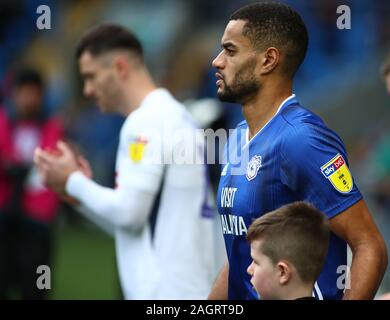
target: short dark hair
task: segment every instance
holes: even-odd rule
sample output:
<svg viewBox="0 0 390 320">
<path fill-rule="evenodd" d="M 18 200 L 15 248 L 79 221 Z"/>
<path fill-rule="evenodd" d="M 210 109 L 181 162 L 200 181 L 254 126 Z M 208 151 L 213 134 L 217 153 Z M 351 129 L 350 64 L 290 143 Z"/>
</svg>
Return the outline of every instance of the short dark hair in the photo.
<svg viewBox="0 0 390 320">
<path fill-rule="evenodd" d="M 239 9 L 231 15 L 230 20 L 242 20 L 246 21 L 243 31 L 243 35 L 249 38 L 255 49 L 261 51 L 273 46 L 282 50 L 286 57 L 286 62 L 282 70 L 292 78 L 304 60 L 307 51 L 308 43 L 308 33 L 305 25 L 300 15 L 293 9 L 285 4 L 274 2 L 266 2 L 264 3 L 256 3 L 245 6 Z"/>
<path fill-rule="evenodd" d="M 327 217 L 320 211 L 310 204 L 303 202 L 294 202 L 262 216 L 254 221 L 248 229 L 247 239 L 251 242 L 258 240 L 262 241 L 262 253 L 271 259 L 271 261 L 275 264 L 284 259 L 294 265 L 302 281 L 307 282 L 314 282 L 318 277 L 323 267 L 327 254 L 328 250 L 330 229 Z"/>
<path fill-rule="evenodd" d="M 17 70 L 14 75 L 13 84 L 15 88 L 25 85 L 34 85 L 42 89 L 44 85 L 42 77 L 40 73 L 36 70 L 30 67 L 24 67 L 22 68 Z"/>
<path fill-rule="evenodd" d="M 83 52 L 88 51 L 94 56 L 97 56 L 103 53 L 118 49 L 124 49 L 136 53 L 143 61 L 143 51 L 141 43 L 134 34 L 122 26 L 115 24 L 102 24 L 89 30 L 82 36 L 76 48 L 76 58 L 79 59 Z"/>
</svg>

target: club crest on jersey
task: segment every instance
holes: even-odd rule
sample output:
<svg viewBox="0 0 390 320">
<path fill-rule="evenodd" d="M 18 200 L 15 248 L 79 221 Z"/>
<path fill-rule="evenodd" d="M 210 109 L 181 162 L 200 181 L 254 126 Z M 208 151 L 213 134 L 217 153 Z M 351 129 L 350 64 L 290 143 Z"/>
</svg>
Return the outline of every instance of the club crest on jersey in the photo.
<svg viewBox="0 0 390 320">
<path fill-rule="evenodd" d="M 343 157 L 338 153 L 334 158 L 327 163 L 321 167 L 321 171 L 326 178 L 330 181 L 337 191 L 343 193 L 347 193 L 351 191 L 353 186 L 353 181 L 352 176 Z"/>
<path fill-rule="evenodd" d="M 253 180 L 257 175 L 258 172 L 262 165 L 262 157 L 258 155 L 254 155 L 249 162 L 247 167 L 247 171 L 246 176 L 248 180 L 249 181 Z"/>
<path fill-rule="evenodd" d="M 147 145 L 148 141 L 145 137 L 139 136 L 133 139 L 130 143 L 129 148 L 129 155 L 132 161 L 135 162 L 140 162 L 142 159 L 144 155 L 145 146 Z"/>
</svg>

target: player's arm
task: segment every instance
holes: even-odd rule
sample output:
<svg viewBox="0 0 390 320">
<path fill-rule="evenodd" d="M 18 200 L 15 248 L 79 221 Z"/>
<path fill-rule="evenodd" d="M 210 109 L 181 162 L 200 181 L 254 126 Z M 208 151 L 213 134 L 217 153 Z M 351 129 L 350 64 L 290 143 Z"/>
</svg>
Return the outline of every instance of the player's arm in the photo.
<svg viewBox="0 0 390 320">
<path fill-rule="evenodd" d="M 75 206 L 75 208 L 78 212 L 97 226 L 106 233 L 111 236 L 114 237 L 115 233 L 115 226 L 108 220 L 99 216 L 98 216 L 90 210 L 84 206 L 80 205 Z"/>
<path fill-rule="evenodd" d="M 113 189 L 101 186 L 81 173 L 79 170 L 70 175 L 66 183 L 66 193 L 78 200 L 81 204 L 89 210 L 89 214 L 93 214 L 105 220 L 118 227 L 131 227 L 136 228 L 144 224 L 147 219 L 153 203 L 154 197 L 153 193 L 147 192 L 134 188 L 124 186 L 117 189 Z"/>
<path fill-rule="evenodd" d="M 61 197 L 63 201 L 71 205 L 81 214 L 100 228 L 108 234 L 114 237 L 115 231 L 115 226 L 110 222 L 106 219 L 98 216 L 92 212 L 87 208 L 85 206 L 81 205 L 79 201 L 72 197 L 68 195 L 62 195 Z M 86 176 L 92 180 L 93 173 L 89 163 L 83 156 L 79 155 L 78 154 L 77 158 L 79 166 L 79 170 Z"/>
<path fill-rule="evenodd" d="M 216 280 L 212 287 L 212 288 L 208 297 L 208 300 L 227 300 L 228 298 L 228 282 L 229 266 L 228 261 L 223 267 Z"/>
<path fill-rule="evenodd" d="M 387 252 L 385 243 L 374 222 L 367 206 L 363 200 L 361 200 L 343 212 L 330 219 L 331 230 L 350 245 L 353 255 L 350 273 L 350 288 L 346 288 L 343 299 L 373 299 L 382 279 L 387 266 Z"/>
<path fill-rule="evenodd" d="M 58 144 L 59 154 L 54 155 L 44 150 L 37 148 L 34 160 L 43 178 L 47 185 L 60 194 L 67 194 L 75 199 L 92 213 L 114 225 L 120 227 L 129 227 L 136 228 L 145 223 L 147 219 L 154 199 L 154 195 L 157 190 L 157 184 L 153 183 L 160 176 L 151 174 L 146 177 L 146 173 L 142 174 L 141 170 L 133 170 L 132 175 L 125 177 L 122 181 L 117 189 L 107 188 L 99 185 L 81 172 L 80 166 L 76 159 L 75 155 L 66 143 L 61 142 Z M 155 186 L 153 190 L 150 186 Z M 123 180 L 129 181 L 124 183 Z M 148 184 L 144 180 L 148 180 Z"/>
</svg>

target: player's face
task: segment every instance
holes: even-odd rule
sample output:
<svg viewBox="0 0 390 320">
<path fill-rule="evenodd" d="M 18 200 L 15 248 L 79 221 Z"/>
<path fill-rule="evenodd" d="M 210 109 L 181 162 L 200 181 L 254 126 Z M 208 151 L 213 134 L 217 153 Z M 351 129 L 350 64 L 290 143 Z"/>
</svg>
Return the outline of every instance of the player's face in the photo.
<svg viewBox="0 0 390 320">
<path fill-rule="evenodd" d="M 108 58 L 103 55 L 95 57 L 87 51 L 80 56 L 79 65 L 80 71 L 84 79 L 84 95 L 94 99 L 102 112 L 115 112 L 119 105 L 120 89 L 114 68 Z"/>
<path fill-rule="evenodd" d="M 261 242 L 256 240 L 251 243 L 251 256 L 253 260 L 247 271 L 251 277 L 251 282 L 258 294 L 260 299 L 265 300 L 273 300 L 278 298 L 278 286 L 279 282 L 278 271 L 276 265 L 272 263 L 271 259 L 263 254 L 261 250 Z"/>
<path fill-rule="evenodd" d="M 256 52 L 253 48 L 249 39 L 242 34 L 245 21 L 241 20 L 231 20 L 227 26 L 221 41 L 222 50 L 214 60 L 212 64 L 217 70 L 216 76 L 218 80 L 216 84 L 218 88 L 217 94 L 221 101 L 238 103 L 242 103 L 253 95 L 257 93 L 260 88 L 260 82 L 256 75 L 257 57 Z"/>
</svg>

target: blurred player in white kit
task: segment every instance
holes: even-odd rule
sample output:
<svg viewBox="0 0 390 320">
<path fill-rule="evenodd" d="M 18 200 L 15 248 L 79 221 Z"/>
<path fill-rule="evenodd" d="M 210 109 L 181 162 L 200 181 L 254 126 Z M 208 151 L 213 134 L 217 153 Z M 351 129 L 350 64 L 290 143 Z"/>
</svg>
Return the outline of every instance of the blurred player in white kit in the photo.
<svg viewBox="0 0 390 320">
<path fill-rule="evenodd" d="M 206 299 L 217 269 L 223 264 L 214 257 L 222 255 L 216 251 L 223 249 L 222 235 L 216 234 L 214 210 L 208 204 L 208 179 L 205 165 L 192 163 L 182 164 L 175 163 L 170 156 L 183 146 L 192 148 L 198 158 L 203 156 L 202 144 L 193 139 L 196 134 L 196 129 L 187 111 L 167 90 L 156 87 L 144 63 L 142 46 L 133 34 L 119 25 L 105 24 L 88 31 L 79 42 L 76 53 L 81 74 L 84 78 L 84 94 L 95 99 L 102 112 L 118 112 L 127 117 L 121 130 L 116 162 L 116 189 L 102 187 L 92 180 L 88 162 L 76 154 L 63 142 L 58 144 L 59 152 L 55 153 L 48 150 L 36 149 L 35 162 L 47 185 L 59 193 L 76 201 L 80 212 L 114 235 L 121 285 L 126 299 Z"/>
</svg>

